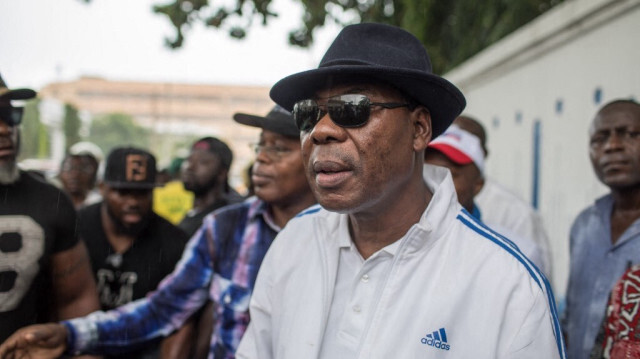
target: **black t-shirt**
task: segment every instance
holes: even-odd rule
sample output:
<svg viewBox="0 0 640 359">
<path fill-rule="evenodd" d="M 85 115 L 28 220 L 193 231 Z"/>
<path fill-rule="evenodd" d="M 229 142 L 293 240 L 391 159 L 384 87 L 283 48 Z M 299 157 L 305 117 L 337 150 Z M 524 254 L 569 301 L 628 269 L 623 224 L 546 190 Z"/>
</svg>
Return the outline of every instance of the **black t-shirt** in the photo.
<svg viewBox="0 0 640 359">
<path fill-rule="evenodd" d="M 63 192 L 51 184 L 44 182 L 28 173 L 21 171 L 19 181 L 10 185 L 0 185 L 0 342 L 4 341 L 7 337 L 21 327 L 28 325 L 52 320 L 49 313 L 51 303 L 50 258 L 52 254 L 70 249 L 78 243 L 76 231 L 76 213 L 71 201 Z"/>
<path fill-rule="evenodd" d="M 87 207 L 78 212 L 80 237 L 86 242 L 98 288 L 101 306 L 103 310 L 108 310 L 145 296 L 149 291 L 154 291 L 161 280 L 173 271 L 176 263 L 180 259 L 185 245 L 188 238 L 184 232 L 163 218 L 152 212 L 148 226 L 134 241 L 131 247 L 121 254 L 116 253 L 107 239 L 101 220 L 101 202 Z"/>
<path fill-rule="evenodd" d="M 184 232 L 163 218 L 152 212 L 147 228 L 135 239 L 131 247 L 121 254 L 116 253 L 107 239 L 101 219 L 101 210 L 102 202 L 85 207 L 78 212 L 80 237 L 86 242 L 92 265 L 92 269 L 97 283 L 100 303 L 103 310 L 109 310 L 146 296 L 148 292 L 154 291 L 162 279 L 172 272 L 177 262 L 181 257 L 184 247 L 188 238 Z M 159 339 L 150 342 L 136 350 L 119 355 L 107 356 L 106 359 L 137 359 L 158 358 Z"/>
</svg>

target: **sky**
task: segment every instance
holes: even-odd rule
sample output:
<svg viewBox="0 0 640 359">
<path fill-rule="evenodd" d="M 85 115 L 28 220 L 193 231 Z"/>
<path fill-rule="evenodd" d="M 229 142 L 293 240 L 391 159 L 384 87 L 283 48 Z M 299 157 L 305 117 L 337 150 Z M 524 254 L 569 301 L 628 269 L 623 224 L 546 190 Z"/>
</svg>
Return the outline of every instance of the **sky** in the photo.
<svg viewBox="0 0 640 359">
<path fill-rule="evenodd" d="M 0 5 L 0 72 L 10 88 L 29 87 L 37 90 L 54 81 L 70 81 L 84 75 L 104 77 L 111 80 L 251 85 L 269 86 L 287 75 L 317 67 L 322 55 L 340 29 L 337 25 L 329 25 L 314 34 L 317 43 L 310 49 L 301 49 L 288 45 L 288 32 L 299 26 L 302 10 L 299 4 L 289 0 L 275 0 L 271 9 L 281 15 L 264 28 L 259 19 L 255 19 L 245 40 L 231 39 L 226 31 L 195 26 L 189 32 L 182 49 L 172 50 L 164 46 L 164 36 L 173 36 L 173 31 L 166 17 L 152 13 L 152 5 L 164 3 L 169 0 L 93 0 L 88 4 L 81 0 L 1 0 Z"/>
</svg>

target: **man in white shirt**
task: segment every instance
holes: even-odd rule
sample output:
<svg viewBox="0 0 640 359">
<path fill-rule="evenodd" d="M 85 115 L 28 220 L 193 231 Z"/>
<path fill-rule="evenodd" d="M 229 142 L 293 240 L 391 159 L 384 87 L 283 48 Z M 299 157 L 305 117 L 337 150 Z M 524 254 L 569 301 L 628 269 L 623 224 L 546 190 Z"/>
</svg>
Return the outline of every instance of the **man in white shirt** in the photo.
<svg viewBox="0 0 640 359">
<path fill-rule="evenodd" d="M 541 216 L 534 208 L 517 195 L 491 177 L 485 175 L 482 188 L 475 198 L 476 204 L 483 215 L 481 220 L 492 228 L 500 228 L 521 238 L 525 238 L 534 242 L 536 246 L 540 248 L 541 256 L 539 266 L 549 278 L 552 273 L 552 258 L 548 236 L 543 225 Z M 489 154 L 486 145 L 486 132 L 481 123 L 468 115 L 462 115 L 454 120 L 454 124 L 478 137 L 481 144 L 485 160 Z"/>
<path fill-rule="evenodd" d="M 271 246 L 259 271 L 250 306 L 251 322 L 235 356 L 239 358 L 431 358 L 565 358 L 564 348 L 550 287 L 545 278 L 508 241 L 485 228 L 459 206 L 450 174 L 445 169 L 424 165 L 424 152 L 430 140 L 443 132 L 465 107 L 465 98 L 455 86 L 432 72 L 429 58 L 418 38 L 399 28 L 380 24 L 364 23 L 345 27 L 330 46 L 317 69 L 292 75 L 277 82 L 269 93 L 275 102 L 292 111 L 301 135 L 302 156 L 310 185 L 319 203 L 290 221 Z"/>
<path fill-rule="evenodd" d="M 476 205 L 475 198 L 484 187 L 485 182 L 484 175 L 484 155 L 480 140 L 477 136 L 461 128 L 456 123 L 457 119 L 443 134 L 429 143 L 425 156 L 425 163 L 445 167 L 450 170 L 459 202 L 472 216 L 486 224 L 493 230 L 505 236 L 515 243 L 523 254 L 528 258 L 547 276 L 549 275 L 541 247 L 529 237 L 521 236 L 498 224 L 489 224 L 485 221 L 486 213 Z"/>
</svg>

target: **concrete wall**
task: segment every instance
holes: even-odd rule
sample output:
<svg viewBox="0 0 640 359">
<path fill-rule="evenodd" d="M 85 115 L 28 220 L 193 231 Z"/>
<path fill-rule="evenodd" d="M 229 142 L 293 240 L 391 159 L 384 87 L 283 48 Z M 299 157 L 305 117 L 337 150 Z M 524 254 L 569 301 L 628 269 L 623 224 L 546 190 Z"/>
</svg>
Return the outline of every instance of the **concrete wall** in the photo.
<svg viewBox="0 0 640 359">
<path fill-rule="evenodd" d="M 553 282 L 557 297 L 564 297 L 568 271 L 568 235 L 571 223 L 580 211 L 608 190 L 595 179 L 588 157 L 588 129 L 594 115 L 603 104 L 617 98 L 640 98 L 640 0 L 572 0 L 558 6 L 444 76 L 461 88 L 468 101 L 465 113 L 479 119 L 487 128 L 489 153 L 486 172 L 532 203 L 535 183 L 534 178 L 534 128 L 537 121 L 540 125 L 538 206 L 551 242 L 553 257 Z"/>
</svg>

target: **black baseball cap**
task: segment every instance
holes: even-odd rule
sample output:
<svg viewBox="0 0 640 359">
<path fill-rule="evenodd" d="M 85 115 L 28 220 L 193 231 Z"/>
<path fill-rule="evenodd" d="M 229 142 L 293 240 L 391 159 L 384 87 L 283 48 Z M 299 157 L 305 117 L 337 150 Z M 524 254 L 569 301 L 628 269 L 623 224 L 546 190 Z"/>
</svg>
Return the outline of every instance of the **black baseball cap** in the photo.
<svg viewBox="0 0 640 359">
<path fill-rule="evenodd" d="M 300 130 L 296 126 L 291 113 L 280 106 L 276 104 L 266 116 L 260 116 L 242 113 L 237 113 L 233 115 L 233 119 L 237 122 L 248 126 L 257 127 L 290 137 L 294 137 L 299 138 L 300 134 Z"/>
<path fill-rule="evenodd" d="M 35 90 L 22 88 L 18 89 L 9 89 L 1 75 L 0 76 L 0 100 L 25 100 L 30 99 L 36 96 Z"/>
<path fill-rule="evenodd" d="M 151 189 L 156 187 L 156 159 L 152 154 L 142 149 L 131 147 L 120 147 L 112 150 L 107 158 L 103 182 L 112 188 L 125 189 Z"/>
</svg>

